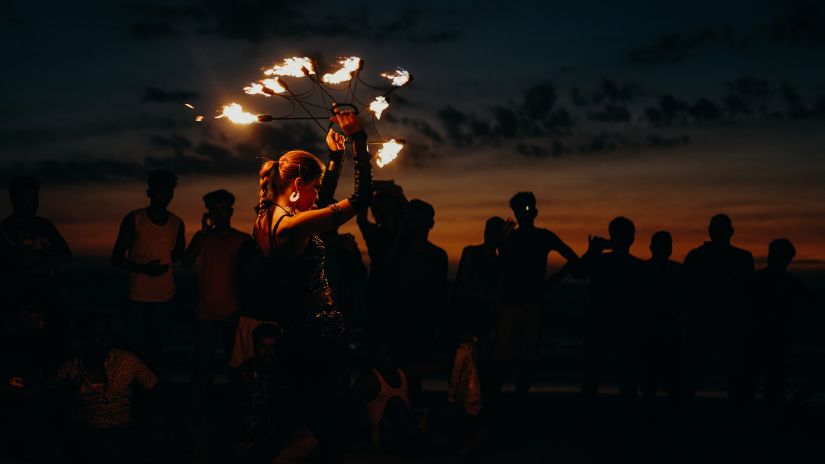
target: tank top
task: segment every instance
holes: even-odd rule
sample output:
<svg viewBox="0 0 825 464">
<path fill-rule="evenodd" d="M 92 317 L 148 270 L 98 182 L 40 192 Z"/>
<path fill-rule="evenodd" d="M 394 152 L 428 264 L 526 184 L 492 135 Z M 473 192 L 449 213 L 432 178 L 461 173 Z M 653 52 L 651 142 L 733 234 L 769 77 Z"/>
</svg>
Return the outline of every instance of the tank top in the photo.
<svg viewBox="0 0 825 464">
<path fill-rule="evenodd" d="M 253 235 L 263 256 L 257 279 L 257 291 L 269 296 L 265 299 L 257 299 L 256 307 L 244 311 L 251 317 L 260 320 L 288 323 L 304 319 L 308 315 L 319 313 L 332 306 L 331 292 L 324 269 L 325 249 L 323 241 L 316 234 L 310 237 L 303 252 L 295 257 L 284 257 L 275 253 L 275 234 L 282 220 L 293 215 L 288 213 L 278 218 L 271 228 L 274 209 L 276 205 L 264 212 L 257 222 Z M 273 294 L 278 295 L 276 307 L 272 307 L 271 298 Z"/>
<path fill-rule="evenodd" d="M 172 252 L 175 246 L 181 221 L 178 217 L 170 212 L 166 225 L 157 225 L 149 219 L 145 209 L 140 209 L 132 212 L 135 222 L 135 232 L 128 259 L 138 264 L 146 264 L 157 259 L 162 264 L 170 265 L 168 269 L 162 274 L 158 276 L 152 276 L 142 273 L 133 272 L 129 274 L 129 299 L 138 302 L 165 302 L 171 300 L 175 293 L 175 286 L 172 268 Z"/>
</svg>

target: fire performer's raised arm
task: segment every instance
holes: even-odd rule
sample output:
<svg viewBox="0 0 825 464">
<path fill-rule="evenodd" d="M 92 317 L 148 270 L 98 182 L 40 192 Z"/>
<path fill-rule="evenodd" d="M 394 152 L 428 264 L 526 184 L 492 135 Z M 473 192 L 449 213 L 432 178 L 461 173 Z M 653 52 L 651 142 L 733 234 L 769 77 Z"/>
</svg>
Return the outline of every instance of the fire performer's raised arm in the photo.
<svg viewBox="0 0 825 464">
<path fill-rule="evenodd" d="M 335 120 L 353 142 L 355 166 L 355 183 L 354 192 L 351 197 L 318 209 L 312 209 L 321 188 L 323 165 L 315 156 L 303 151 L 288 152 L 273 166 L 270 183 L 274 209 L 272 213 L 270 231 L 273 249 L 286 256 L 293 256 L 303 253 L 311 237 L 336 228 L 353 217 L 359 212 L 369 207 L 372 199 L 372 175 L 370 157 L 366 142 L 367 137 L 354 113 L 346 111 L 336 113 Z"/>
<path fill-rule="evenodd" d="M 327 145 L 330 151 L 329 158 L 318 196 L 317 204 L 319 208 L 327 207 L 334 202 L 334 198 L 343 165 L 343 158 L 345 151 L 345 145 L 346 141 L 345 137 L 339 134 L 330 128 L 326 138 Z"/>
</svg>

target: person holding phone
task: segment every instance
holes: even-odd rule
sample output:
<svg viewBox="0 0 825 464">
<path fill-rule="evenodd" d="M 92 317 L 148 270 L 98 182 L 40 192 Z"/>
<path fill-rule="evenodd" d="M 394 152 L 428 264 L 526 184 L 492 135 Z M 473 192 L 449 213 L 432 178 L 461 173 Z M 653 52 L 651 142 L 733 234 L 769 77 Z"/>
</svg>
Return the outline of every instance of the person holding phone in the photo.
<svg viewBox="0 0 825 464">
<path fill-rule="evenodd" d="M 252 240 L 251 236 L 230 226 L 235 198 L 233 194 L 223 189 L 205 194 L 203 200 L 207 211 L 203 213 L 200 230 L 196 232 L 182 259 L 183 268 L 190 268 L 197 264 L 198 282 L 198 297 L 195 313 L 194 335 L 195 359 L 194 371 L 192 380 L 195 387 L 202 387 L 206 385 L 213 356 L 219 339 L 221 339 L 227 359 L 231 354 L 239 311 L 237 272 L 240 248 L 247 242 Z"/>
<path fill-rule="evenodd" d="M 113 267 L 129 272 L 128 302 L 125 317 L 130 347 L 142 357 L 155 371 L 160 358 L 165 329 L 176 291 L 172 264 L 180 259 L 185 249 L 185 234 L 184 223 L 179 217 L 168 210 L 177 184 L 177 176 L 168 170 L 154 170 L 148 174 L 146 193 L 150 201 L 148 207 L 129 212 L 123 219 L 111 256 L 111 263 Z"/>
<path fill-rule="evenodd" d="M 590 235 L 588 250 L 573 267 L 572 274 L 578 278 L 590 278 L 590 298 L 583 346 L 585 363 L 581 388 L 582 420 L 589 421 L 593 403 L 596 396 L 603 371 L 612 360 L 618 372 L 619 389 L 628 418 L 633 416 L 638 388 L 637 366 L 638 362 L 638 343 L 640 335 L 640 312 L 642 305 L 642 286 L 644 282 L 644 262 L 631 254 L 631 247 L 635 240 L 635 224 L 629 219 L 621 216 L 613 219 L 608 225 L 610 239 Z"/>
</svg>

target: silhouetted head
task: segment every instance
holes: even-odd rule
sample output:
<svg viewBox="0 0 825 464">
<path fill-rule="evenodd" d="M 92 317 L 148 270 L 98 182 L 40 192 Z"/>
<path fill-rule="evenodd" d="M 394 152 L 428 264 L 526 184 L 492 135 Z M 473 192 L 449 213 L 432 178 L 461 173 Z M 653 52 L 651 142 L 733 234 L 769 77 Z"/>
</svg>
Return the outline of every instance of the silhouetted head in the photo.
<svg viewBox="0 0 825 464">
<path fill-rule="evenodd" d="M 26 176 L 21 176 L 12 180 L 8 189 L 14 215 L 20 217 L 34 217 L 39 206 L 39 184 L 34 178 Z"/>
<path fill-rule="evenodd" d="M 519 225 L 519 227 L 532 226 L 538 213 L 536 206 L 536 196 L 531 192 L 519 192 L 511 198 L 509 203 Z"/>
<path fill-rule="evenodd" d="M 264 164 L 260 172 L 260 182 L 261 190 L 260 194 L 261 204 L 265 201 L 274 201 L 278 195 L 291 195 L 296 192 L 298 193 L 298 200 L 294 202 L 288 201 L 289 205 L 300 211 L 311 210 L 317 198 L 325 168 L 322 162 L 317 157 L 310 153 L 302 150 L 293 150 L 285 153 L 276 161 L 269 161 Z"/>
<path fill-rule="evenodd" d="M 435 211 L 432 205 L 419 199 L 414 199 L 409 202 L 408 208 L 407 219 L 405 226 L 405 231 L 409 236 L 419 238 L 427 238 L 429 231 L 434 227 L 434 221 Z"/>
<path fill-rule="evenodd" d="M 633 222 L 627 218 L 620 216 L 613 219 L 609 224 L 608 230 L 610 237 L 610 239 L 614 246 L 614 249 L 629 249 L 635 240 L 635 226 Z"/>
<path fill-rule="evenodd" d="M 505 220 L 499 217 L 491 217 L 486 221 L 484 233 L 484 244 L 493 245 L 500 243 L 503 238 L 503 231 L 505 224 Z"/>
<path fill-rule="evenodd" d="M 282 329 L 277 325 L 269 323 L 262 323 L 252 331 L 252 337 L 255 359 L 264 364 L 272 364 L 275 360 L 276 349 L 283 335 Z"/>
<path fill-rule="evenodd" d="M 406 216 L 409 203 L 405 196 L 401 187 L 389 181 L 383 182 L 379 181 L 374 184 L 375 192 L 373 203 L 370 209 L 377 224 L 389 229 L 397 229 L 403 221 L 404 217 Z"/>
<path fill-rule="evenodd" d="M 147 180 L 147 195 L 150 199 L 151 205 L 165 209 L 171 203 L 177 183 L 177 176 L 168 170 L 158 169 L 149 173 Z"/>
<path fill-rule="evenodd" d="M 776 239 L 771 242 L 769 246 L 768 257 L 768 267 L 775 270 L 785 271 L 795 256 L 796 252 L 795 248 L 790 240 L 786 239 Z"/>
<path fill-rule="evenodd" d="M 233 207 L 235 200 L 234 195 L 226 190 L 220 189 L 206 194 L 203 198 L 204 203 L 216 228 L 221 228 L 228 227 L 234 211 Z"/>
<path fill-rule="evenodd" d="M 734 232 L 734 231 L 730 217 L 724 214 L 717 214 L 711 218 L 708 229 L 708 231 L 710 238 L 713 243 L 725 244 L 729 244 Z"/>
<path fill-rule="evenodd" d="M 78 322 L 78 333 L 80 341 L 80 354 L 82 358 L 88 362 L 99 363 L 103 363 L 111 348 L 111 330 L 108 318 L 100 314 L 86 314 Z"/>
<path fill-rule="evenodd" d="M 650 249 L 653 260 L 668 260 L 672 254 L 672 235 L 667 231 L 656 231 L 651 237 L 650 244 Z"/>
</svg>

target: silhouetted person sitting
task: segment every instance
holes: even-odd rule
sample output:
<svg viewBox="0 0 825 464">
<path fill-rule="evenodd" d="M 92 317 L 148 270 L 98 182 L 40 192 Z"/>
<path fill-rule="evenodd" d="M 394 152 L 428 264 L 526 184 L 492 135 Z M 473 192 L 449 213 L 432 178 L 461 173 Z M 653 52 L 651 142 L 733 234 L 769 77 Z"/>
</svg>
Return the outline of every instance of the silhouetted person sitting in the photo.
<svg viewBox="0 0 825 464">
<path fill-rule="evenodd" d="M 568 262 L 577 260 L 575 252 L 550 230 L 536 227 L 535 220 L 538 214 L 535 195 L 531 192 L 519 192 L 510 199 L 510 204 L 519 226 L 507 234 L 502 248 L 503 280 L 494 357 L 499 365 L 496 391 L 500 391 L 504 372 L 516 368 L 516 394 L 520 401 L 525 400 L 528 394 L 531 375 L 539 356 L 542 305 L 544 298 L 548 256 L 551 251 L 559 252 Z"/>
<path fill-rule="evenodd" d="M 111 348 L 111 333 L 108 322 L 103 316 L 89 315 L 79 323 L 80 350 L 78 354 L 59 368 L 56 374 L 57 385 L 67 400 L 62 406 L 70 408 L 71 416 L 68 424 L 69 448 L 77 457 L 96 462 L 128 462 L 135 457 L 146 444 L 140 442 L 139 436 L 133 426 L 133 399 L 135 386 L 148 391 L 156 387 L 157 377 L 136 355 L 128 351 Z"/>
<path fill-rule="evenodd" d="M 57 274 L 58 268 L 73 259 L 68 245 L 54 225 L 48 220 L 36 215 L 39 205 L 39 184 L 34 178 L 24 176 L 13 179 L 9 186 L 12 214 L 0 222 L 0 324 L 11 331 L 2 337 L 2 354 L 7 355 L 14 353 L 10 359 L 4 359 L 0 369 L 3 383 L 8 381 L 8 376 L 20 377 L 25 385 L 38 383 L 41 369 L 55 369 L 57 362 L 64 360 L 65 326 L 58 289 Z"/>
<path fill-rule="evenodd" d="M 162 350 L 164 330 L 175 292 L 172 264 L 183 255 L 185 248 L 185 233 L 183 221 L 167 209 L 173 197 L 178 178 L 171 172 L 164 170 L 156 170 L 149 173 L 147 195 L 150 200 L 150 206 L 129 212 L 122 221 L 111 257 L 112 266 L 129 272 L 128 298 L 129 302 L 126 308 L 125 319 L 130 346 L 143 356 L 148 364 L 156 368 Z"/>
<path fill-rule="evenodd" d="M 791 338 L 792 325 L 795 313 L 803 303 L 813 302 L 813 295 L 798 278 L 787 272 L 787 268 L 794 258 L 796 251 L 792 243 L 786 239 L 780 239 L 770 242 L 767 267 L 755 273 L 750 289 L 753 327 L 746 348 L 746 361 L 747 373 L 745 393 L 747 399 L 752 400 L 760 379 L 764 376 L 764 395 L 766 411 L 769 418 L 777 418 L 784 403 L 787 372 L 787 361 Z"/>
<path fill-rule="evenodd" d="M 246 361 L 238 368 L 241 381 L 239 397 L 241 420 L 240 453 L 247 462 L 270 462 L 275 457 L 284 453 L 303 456 L 311 455 L 317 446 L 317 442 L 300 419 L 301 413 L 294 398 L 290 398 L 288 394 L 294 387 L 292 378 L 285 367 L 284 335 L 282 330 L 278 325 L 265 323 L 257 326 L 252 333 L 254 356 Z"/>
<path fill-rule="evenodd" d="M 668 231 L 658 231 L 652 235 L 650 243 L 651 258 L 644 263 L 644 294 L 641 321 L 640 359 L 642 364 L 642 393 L 644 398 L 651 400 L 662 386 L 675 401 L 679 394 L 682 339 L 683 293 L 681 282 L 682 265 L 670 259 L 672 252 L 672 237 Z"/>
<path fill-rule="evenodd" d="M 409 394 L 409 387 L 406 374 L 395 359 L 387 345 L 381 345 L 371 357 L 371 369 L 356 380 L 351 393 L 351 405 L 355 430 L 361 430 L 367 425 L 372 446 L 377 450 L 395 454 L 415 454 L 420 452 L 421 435 L 412 412 Z"/>
<path fill-rule="evenodd" d="M 230 357 L 237 325 L 239 305 L 238 296 L 238 281 L 239 251 L 244 244 L 252 240 L 251 236 L 231 227 L 231 220 L 235 198 L 233 194 L 222 189 L 206 194 L 203 198 L 207 211 L 202 215 L 201 230 L 196 232 L 182 259 L 183 266 L 189 268 L 197 263 L 198 279 L 198 298 L 195 315 L 195 365 L 193 381 L 196 385 L 204 385 L 208 377 L 212 359 L 219 337 L 222 342 L 226 359 Z"/>
<path fill-rule="evenodd" d="M 635 227 L 632 221 L 624 217 L 617 217 L 609 223 L 609 240 L 596 236 L 589 237 L 589 249 L 574 266 L 574 276 L 590 279 L 590 302 L 584 346 L 584 357 L 585 363 L 581 391 L 583 419 L 588 419 L 599 385 L 602 374 L 611 357 L 617 370 L 620 394 L 629 414 L 633 414 L 638 387 L 638 346 L 642 297 L 641 290 L 643 282 L 643 262 L 629 252 L 635 240 Z"/>
<path fill-rule="evenodd" d="M 712 357 L 717 356 L 726 379 L 726 388 L 729 398 L 736 399 L 741 387 L 741 339 L 740 328 L 746 301 L 746 284 L 753 277 L 754 263 L 751 252 L 730 245 L 734 231 L 730 218 L 722 213 L 711 218 L 708 230 L 711 240 L 689 252 L 685 259 L 683 269 L 687 301 L 686 358 L 687 367 L 685 391 L 686 399 L 692 398 L 696 391 L 701 377 Z"/>
</svg>

